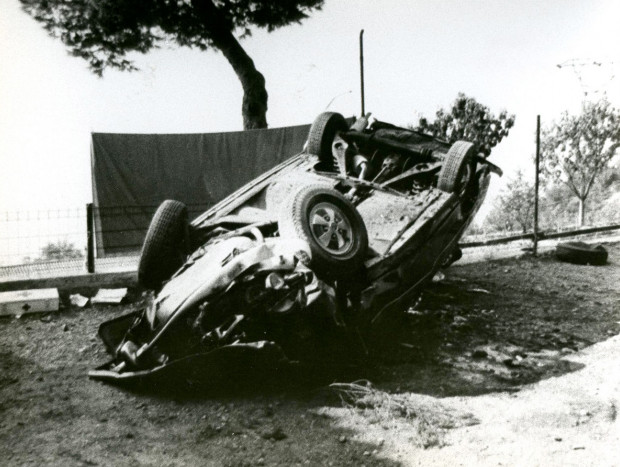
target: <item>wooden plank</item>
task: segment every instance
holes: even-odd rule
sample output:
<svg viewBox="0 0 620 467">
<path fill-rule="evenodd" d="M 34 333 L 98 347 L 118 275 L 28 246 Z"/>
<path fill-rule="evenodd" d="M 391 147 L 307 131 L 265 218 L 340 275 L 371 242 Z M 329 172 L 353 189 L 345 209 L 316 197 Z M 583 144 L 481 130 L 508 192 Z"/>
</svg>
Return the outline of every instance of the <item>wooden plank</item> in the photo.
<svg viewBox="0 0 620 467">
<path fill-rule="evenodd" d="M 589 234 L 616 230 L 620 229 L 620 223 L 606 226 L 578 229 L 561 232 L 538 232 L 538 240 L 544 240 L 572 237 Z M 533 239 L 533 233 L 522 234 L 509 236 L 486 240 L 461 243 L 459 246 L 462 248 L 468 248 L 484 246 L 488 246 L 507 243 L 518 240 Z"/>
<path fill-rule="evenodd" d="M 43 313 L 57 311 L 59 307 L 59 295 L 57 289 L 51 289 L 36 289 L 5 292 L 0 292 L 0 316 L 15 315 L 20 315 L 28 313 Z"/>
<path fill-rule="evenodd" d="M 50 278 L 29 279 L 0 282 L 0 292 L 30 289 L 56 288 L 61 290 L 70 290 L 82 287 L 129 287 L 137 285 L 137 275 L 136 271 L 129 271 L 127 272 L 99 273 L 89 274 L 83 274 L 71 276 L 65 276 Z"/>
</svg>

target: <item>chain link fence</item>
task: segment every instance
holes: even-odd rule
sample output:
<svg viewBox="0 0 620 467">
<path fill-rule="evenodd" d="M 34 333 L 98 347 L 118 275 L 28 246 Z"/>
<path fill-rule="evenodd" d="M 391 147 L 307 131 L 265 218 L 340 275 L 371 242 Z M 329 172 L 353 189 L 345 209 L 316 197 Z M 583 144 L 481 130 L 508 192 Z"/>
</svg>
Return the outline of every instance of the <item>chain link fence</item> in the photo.
<svg viewBox="0 0 620 467">
<path fill-rule="evenodd" d="M 79 207 L 38 210 L 6 211 L 0 213 L 0 282 L 12 280 L 69 276 L 95 272 L 106 273 L 136 271 L 140 250 L 151 220 L 156 210 L 156 205 L 134 206 L 95 207 L 90 205 Z M 533 232 L 531 228 L 527 228 L 524 234 L 523 230 L 486 232 L 478 230 L 468 232 L 461 242 L 464 247 L 495 245 L 520 240 L 531 243 Z M 539 238 L 560 238 L 580 233 L 572 217 L 573 222 L 562 225 L 557 222 L 542 223 Z M 606 231 L 620 228 L 620 216 L 612 217 L 608 223 L 587 227 L 595 230 Z M 193 219 L 210 207 L 206 204 L 188 205 L 188 218 Z"/>
<path fill-rule="evenodd" d="M 158 205 L 98 207 L 89 204 L 81 207 L 0 212 L 0 281 L 78 275 L 87 272 L 123 272 L 135 270 L 137 266 L 140 250 L 151 220 Z M 206 204 L 188 204 L 188 218 L 192 219 L 206 210 L 210 206 Z"/>
</svg>

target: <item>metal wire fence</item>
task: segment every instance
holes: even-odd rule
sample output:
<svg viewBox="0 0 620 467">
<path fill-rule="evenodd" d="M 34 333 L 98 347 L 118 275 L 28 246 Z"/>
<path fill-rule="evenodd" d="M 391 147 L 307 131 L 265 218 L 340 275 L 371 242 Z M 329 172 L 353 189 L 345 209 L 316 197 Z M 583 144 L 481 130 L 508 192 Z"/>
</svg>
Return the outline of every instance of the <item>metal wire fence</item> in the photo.
<svg viewBox="0 0 620 467">
<path fill-rule="evenodd" d="M 56 261 L 60 259 L 78 259 L 85 256 L 86 240 L 86 206 L 78 207 L 38 210 L 5 211 L 0 213 L 0 266 Z"/>
<path fill-rule="evenodd" d="M 97 258 L 121 256 L 138 252 L 142 245 L 151 220 L 159 205 L 124 205 L 126 206 L 92 207 L 92 217 L 93 233 Z M 198 216 L 212 205 L 204 203 L 187 204 L 188 217 L 190 220 Z M 89 226 L 91 221 L 86 221 Z"/>
<path fill-rule="evenodd" d="M 541 197 L 539 203 L 539 212 L 538 225 L 539 231 L 548 232 L 562 232 L 576 230 L 585 227 L 603 227 L 620 223 L 620 193 L 601 200 L 592 200 L 587 202 L 584 218 L 583 226 L 579 224 L 579 201 L 575 198 L 557 200 Z M 534 208 L 533 203 L 508 207 L 503 212 L 497 206 L 491 211 L 482 224 L 471 226 L 466 233 L 466 237 L 480 237 L 477 239 L 488 239 L 499 238 L 522 234 L 533 233 L 534 221 Z"/>
<path fill-rule="evenodd" d="M 88 205 L 80 207 L 0 212 L 0 281 L 16 276 L 23 277 L 50 277 L 93 272 L 122 272 L 136 269 L 140 249 L 152 218 L 157 209 L 157 205 L 98 207 Z M 507 229 L 498 231 L 470 230 L 462 240 L 463 243 L 500 243 L 508 237 L 521 234 L 524 238 L 531 237 L 532 229 L 527 227 L 525 236 L 521 227 L 516 230 Z M 540 223 L 543 235 L 575 230 L 575 212 L 568 212 L 550 217 L 549 221 Z M 620 223 L 620 211 L 612 208 L 606 222 L 597 222 L 595 226 L 612 226 Z M 209 208 L 209 204 L 190 204 L 188 208 L 188 216 L 191 220 Z"/>
<path fill-rule="evenodd" d="M 47 277 L 77 274 L 85 272 L 116 272 L 135 269 L 140 249 L 157 205 L 131 206 L 94 207 L 90 204 L 80 207 L 11 211 L 0 212 L 0 280 L 10 277 Z M 188 218 L 192 219 L 206 210 L 210 206 L 206 204 L 188 204 Z"/>
</svg>

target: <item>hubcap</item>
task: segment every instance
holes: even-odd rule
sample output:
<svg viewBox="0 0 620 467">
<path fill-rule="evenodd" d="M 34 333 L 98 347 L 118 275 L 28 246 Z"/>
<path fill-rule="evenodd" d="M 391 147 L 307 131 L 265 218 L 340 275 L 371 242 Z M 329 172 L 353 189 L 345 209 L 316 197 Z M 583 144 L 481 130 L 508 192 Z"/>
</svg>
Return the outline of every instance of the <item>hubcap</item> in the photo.
<svg viewBox="0 0 620 467">
<path fill-rule="evenodd" d="M 331 254 L 336 255 L 343 255 L 349 252 L 353 247 L 353 230 L 350 223 L 340 208 L 330 203 L 317 203 L 311 210 L 309 216 L 310 229 L 315 240 L 322 248 Z"/>
</svg>

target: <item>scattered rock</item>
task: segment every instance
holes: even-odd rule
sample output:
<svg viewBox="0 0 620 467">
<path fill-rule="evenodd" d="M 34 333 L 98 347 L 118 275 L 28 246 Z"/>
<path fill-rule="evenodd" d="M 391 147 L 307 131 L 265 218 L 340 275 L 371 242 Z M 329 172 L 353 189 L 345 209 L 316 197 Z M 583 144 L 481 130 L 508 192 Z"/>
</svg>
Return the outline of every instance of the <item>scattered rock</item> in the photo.
<svg viewBox="0 0 620 467">
<path fill-rule="evenodd" d="M 434 276 L 432 279 L 432 282 L 435 283 L 443 281 L 445 278 L 445 274 L 444 274 L 440 271 L 438 271 Z"/>
<path fill-rule="evenodd" d="M 472 358 L 477 359 L 484 359 L 488 357 L 488 352 L 482 349 L 476 349 L 472 354 Z"/>
<path fill-rule="evenodd" d="M 453 319 L 453 324 L 458 326 L 461 325 L 465 324 L 467 322 L 467 318 L 463 317 L 459 315 L 455 315 Z"/>
<path fill-rule="evenodd" d="M 100 289 L 95 296 L 90 299 L 91 304 L 120 304 L 127 294 L 127 288 L 120 288 L 116 289 Z"/>
<path fill-rule="evenodd" d="M 511 358 L 505 358 L 507 359 L 503 359 L 502 362 L 505 366 L 510 367 L 514 367 L 519 365 Z"/>
<path fill-rule="evenodd" d="M 85 297 L 78 293 L 79 294 L 73 294 L 69 296 L 70 301 L 71 305 L 77 306 L 77 307 L 81 308 L 85 307 L 88 303 L 89 302 L 89 298 Z"/>
<path fill-rule="evenodd" d="M 406 312 L 408 315 L 417 316 L 422 316 L 424 313 L 412 307 L 411 307 L 407 309 Z"/>
<path fill-rule="evenodd" d="M 263 433 L 262 436 L 265 439 L 273 440 L 275 441 L 279 441 L 287 438 L 287 436 L 282 430 L 280 427 L 276 427 L 272 430 L 270 430 Z"/>
<path fill-rule="evenodd" d="M 344 435 L 341 435 L 338 440 L 341 443 L 346 443 L 347 439 Z"/>
<path fill-rule="evenodd" d="M 554 438 L 556 442 L 561 442 L 562 440 L 562 438 L 560 437 L 556 437 Z"/>
<path fill-rule="evenodd" d="M 274 414 L 274 409 L 272 405 L 267 405 L 263 410 L 263 415 L 266 417 L 272 417 Z"/>
<path fill-rule="evenodd" d="M 62 328 L 63 332 L 65 332 L 69 331 L 69 326 L 66 324 L 64 324 Z"/>
</svg>

